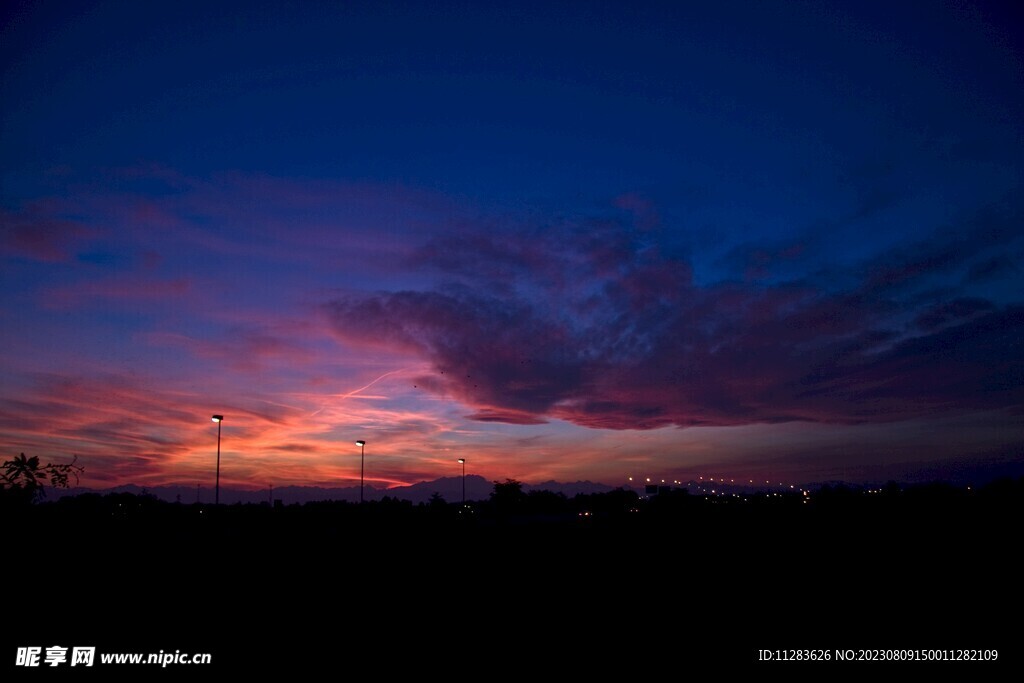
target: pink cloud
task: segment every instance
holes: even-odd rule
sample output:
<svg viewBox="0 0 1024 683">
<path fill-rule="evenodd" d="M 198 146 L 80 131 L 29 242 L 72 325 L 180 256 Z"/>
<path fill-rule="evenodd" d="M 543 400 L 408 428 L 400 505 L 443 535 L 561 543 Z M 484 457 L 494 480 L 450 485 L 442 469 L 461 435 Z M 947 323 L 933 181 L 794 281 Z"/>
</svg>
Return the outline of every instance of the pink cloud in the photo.
<svg viewBox="0 0 1024 683">
<path fill-rule="evenodd" d="M 78 222 L 61 217 L 58 207 L 52 201 L 39 201 L 18 212 L 0 209 L 0 251 L 14 255 L 51 263 L 67 261 L 73 257 L 75 248 L 87 240 L 98 235 L 97 231 Z"/>
<path fill-rule="evenodd" d="M 193 283 L 189 278 L 159 279 L 130 275 L 122 277 L 88 281 L 47 289 L 43 296 L 47 305 L 62 308 L 78 307 L 82 304 L 104 300 L 143 303 L 180 300 L 191 296 L 194 292 Z"/>
</svg>

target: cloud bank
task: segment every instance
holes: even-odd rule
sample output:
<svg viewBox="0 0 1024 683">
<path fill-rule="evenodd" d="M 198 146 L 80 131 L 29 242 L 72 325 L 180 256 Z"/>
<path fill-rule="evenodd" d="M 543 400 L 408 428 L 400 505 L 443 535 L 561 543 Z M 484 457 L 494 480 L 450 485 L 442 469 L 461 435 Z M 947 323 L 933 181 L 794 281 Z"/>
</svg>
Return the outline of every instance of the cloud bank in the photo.
<svg viewBox="0 0 1024 683">
<path fill-rule="evenodd" d="M 1014 407 L 1024 400 L 1024 307 L 1014 301 L 978 295 L 971 283 L 1001 254 L 1021 249 L 1013 227 L 1017 215 L 1003 208 L 974 215 L 964 230 L 948 230 L 841 268 L 818 268 L 807 255 L 803 276 L 772 280 L 767 250 L 752 246 L 750 258 L 733 258 L 743 265 L 757 259 L 758 278 L 751 278 L 746 267 L 735 277 L 697 283 L 686 254 L 666 248 L 666 235 L 632 220 L 585 221 L 518 230 L 472 230 L 430 242 L 415 253 L 411 264 L 440 276 L 433 288 L 345 294 L 323 307 L 337 336 L 349 342 L 387 346 L 426 359 L 436 372 L 417 381 L 419 389 L 453 397 L 471 407 L 472 419 L 530 425 L 553 417 L 592 428 L 635 429 L 805 421 L 846 424 L 900 420 L 957 411 Z M 785 250 L 787 265 L 804 252 L 798 243 Z"/>
</svg>

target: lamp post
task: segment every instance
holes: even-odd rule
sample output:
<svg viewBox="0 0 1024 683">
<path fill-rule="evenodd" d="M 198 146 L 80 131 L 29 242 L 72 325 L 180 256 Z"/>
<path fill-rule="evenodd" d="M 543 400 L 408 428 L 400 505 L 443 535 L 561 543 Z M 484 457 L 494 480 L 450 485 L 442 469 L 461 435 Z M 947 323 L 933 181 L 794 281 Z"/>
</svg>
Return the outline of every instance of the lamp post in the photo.
<svg viewBox="0 0 1024 683">
<path fill-rule="evenodd" d="M 465 472 L 466 458 L 459 458 L 458 461 L 462 466 L 462 505 L 465 509 L 466 498 L 465 491 Z"/>
<path fill-rule="evenodd" d="M 363 491 L 364 485 L 364 478 L 365 448 L 366 440 L 357 440 L 355 444 L 361 448 L 361 465 L 360 488 L 360 503 L 364 503 L 364 495 Z"/>
<path fill-rule="evenodd" d="M 218 424 L 217 451 L 216 479 L 215 490 L 215 504 L 219 504 L 219 477 L 220 461 L 221 439 L 221 424 L 224 418 L 222 415 L 212 415 L 212 421 Z"/>
</svg>

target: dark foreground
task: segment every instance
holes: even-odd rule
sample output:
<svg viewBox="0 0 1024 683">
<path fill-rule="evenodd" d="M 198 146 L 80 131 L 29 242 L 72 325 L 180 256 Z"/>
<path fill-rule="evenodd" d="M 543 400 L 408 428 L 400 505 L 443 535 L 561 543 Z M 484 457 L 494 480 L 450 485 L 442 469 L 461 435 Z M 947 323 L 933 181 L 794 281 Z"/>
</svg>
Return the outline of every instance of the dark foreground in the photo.
<svg viewBox="0 0 1024 683">
<path fill-rule="evenodd" d="M 971 678 L 1021 663 L 1020 632 L 999 625 L 1018 622 L 1021 611 L 1019 529 L 1022 508 L 1021 481 L 969 495 L 939 489 L 913 495 L 837 495 L 802 505 L 799 497 L 731 505 L 687 497 L 615 505 L 542 511 L 481 505 L 469 516 L 454 506 L 320 504 L 273 509 L 268 506 L 181 506 L 128 496 L 5 509 L 3 659 L 12 667 L 17 646 L 96 646 L 98 652 L 211 652 L 210 672 L 330 672 L 339 679 L 436 674 L 448 680 L 535 676 L 686 674 L 709 669 L 726 674 L 738 667 L 815 669 L 817 676 L 851 665 L 866 675 L 876 668 L 898 666 L 910 673 L 943 665 Z M 1000 659 L 994 663 L 757 662 L 761 650 L 773 650 L 998 650 Z M 106 666 L 103 675 L 152 676 L 160 667 Z M 163 673 L 194 675 L 183 665 L 170 665 Z M 19 668 L 21 676 L 44 672 Z"/>
</svg>

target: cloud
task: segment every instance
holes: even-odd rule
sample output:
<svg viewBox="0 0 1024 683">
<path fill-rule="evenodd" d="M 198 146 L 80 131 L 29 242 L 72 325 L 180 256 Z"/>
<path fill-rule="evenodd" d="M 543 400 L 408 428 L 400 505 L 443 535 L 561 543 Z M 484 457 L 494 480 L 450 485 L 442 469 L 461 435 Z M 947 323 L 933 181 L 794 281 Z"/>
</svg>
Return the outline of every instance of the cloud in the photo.
<svg viewBox="0 0 1024 683">
<path fill-rule="evenodd" d="M 304 367 L 312 359 L 312 353 L 297 342 L 279 335 L 268 329 L 242 326 L 234 326 L 215 339 L 202 339 L 171 332 L 151 332 L 140 335 L 149 345 L 159 347 L 184 349 L 197 358 L 215 361 L 239 371 L 261 371 L 267 361 L 278 359 L 285 361 L 291 367 Z"/>
<path fill-rule="evenodd" d="M 433 289 L 344 294 L 323 307 L 336 335 L 351 343 L 380 345 L 427 359 L 436 373 L 418 384 L 422 389 L 457 399 L 472 408 L 471 419 L 530 425 L 553 417 L 589 427 L 620 429 L 806 421 L 849 424 L 907 419 L 948 411 L 1004 407 L 1023 402 L 1024 308 L 959 293 L 956 278 L 980 259 L 1017 238 L 1002 221 L 989 221 L 985 230 L 963 233 L 948 230 L 928 240 L 867 259 L 830 279 L 819 273 L 770 284 L 741 279 L 695 285 L 690 264 L 659 249 L 656 237 L 615 221 L 593 221 L 531 230 L 469 233 L 429 243 L 417 253 L 417 264 L 448 276 Z M 770 247 L 771 258 L 791 258 L 800 252 Z"/>
<path fill-rule="evenodd" d="M 1005 255 L 1000 255 L 982 261 L 971 266 L 968 272 L 968 277 L 971 281 L 982 282 L 999 278 L 1003 276 L 1020 275 L 1021 271 L 1014 261 Z"/>
<path fill-rule="evenodd" d="M 6 457 L 22 451 L 62 463 L 76 454 L 86 469 L 83 484 L 201 482 L 212 486 L 216 430 L 209 417 L 214 413 L 224 414 L 222 486 L 300 483 L 351 485 L 359 477 L 358 458 L 344 458 L 346 451 L 341 445 L 364 437 L 372 446 L 373 466 L 367 468 L 367 481 L 378 484 L 409 483 L 424 474 L 421 463 L 405 458 L 407 454 L 432 451 L 447 429 L 436 417 L 400 407 L 397 403 L 367 402 L 327 393 L 274 394 L 275 401 L 265 400 L 252 390 L 252 383 L 228 377 L 223 385 L 210 376 L 198 383 L 193 375 L 159 381 L 130 373 L 74 374 L 41 373 L 23 377 L 18 395 L 0 396 L 0 436 Z M 348 450 L 354 457 L 359 452 L 350 445 Z"/>
<path fill-rule="evenodd" d="M 741 271 L 745 280 L 764 280 L 774 276 L 778 276 L 779 271 L 784 271 L 806 256 L 807 245 L 800 242 L 771 245 L 759 244 L 746 244 L 735 247 L 720 260 L 720 264 L 728 269 Z"/>
<path fill-rule="evenodd" d="M 89 238 L 95 236 L 97 232 L 79 223 L 61 217 L 53 202 L 39 201 L 17 212 L 0 209 L 0 252 L 44 262 L 56 263 L 70 260 L 73 256 L 73 250 L 76 245 Z"/>
<path fill-rule="evenodd" d="M 433 232 L 456 212 L 451 202 L 441 195 L 393 184 L 375 184 L 316 179 L 290 179 L 232 172 L 208 176 L 187 176 L 156 165 L 101 170 L 60 178 L 54 193 L 11 210 L 0 210 L 0 253 L 46 262 L 72 261 L 80 245 L 88 241 L 105 254 L 146 258 L 157 252 L 168 268 L 185 264 L 193 269 L 214 258 L 306 267 L 359 267 L 390 272 L 405 261 L 411 236 L 420 241 L 424 233 Z"/>
<path fill-rule="evenodd" d="M 989 301 L 975 297 L 965 297 L 935 305 L 919 314 L 915 320 L 916 325 L 924 330 L 933 330 L 947 324 L 961 321 L 972 317 L 980 313 L 992 311 L 994 307 Z"/>
<path fill-rule="evenodd" d="M 187 278 L 159 279 L 129 275 L 123 277 L 83 282 L 70 286 L 53 287 L 45 291 L 45 304 L 52 306 L 70 308 L 80 306 L 84 303 L 108 303 L 112 301 L 124 304 L 132 302 L 139 304 L 148 304 L 153 302 L 176 301 L 194 294 L 193 282 Z"/>
<path fill-rule="evenodd" d="M 547 421 L 538 417 L 528 413 L 506 410 L 484 409 L 466 416 L 469 419 L 484 422 L 499 422 L 503 423 L 527 425 L 546 424 Z"/>
<path fill-rule="evenodd" d="M 438 374 L 439 386 L 473 405 L 502 407 L 489 418 L 509 412 L 533 414 L 546 412 L 564 395 L 565 387 L 580 383 L 583 364 L 566 356 L 564 349 L 572 341 L 570 332 L 554 321 L 544 318 L 524 302 L 508 302 L 491 297 L 480 297 L 470 293 L 398 292 L 392 294 L 336 300 L 327 306 L 331 319 L 343 337 L 356 341 L 380 343 L 430 358 Z"/>
</svg>

